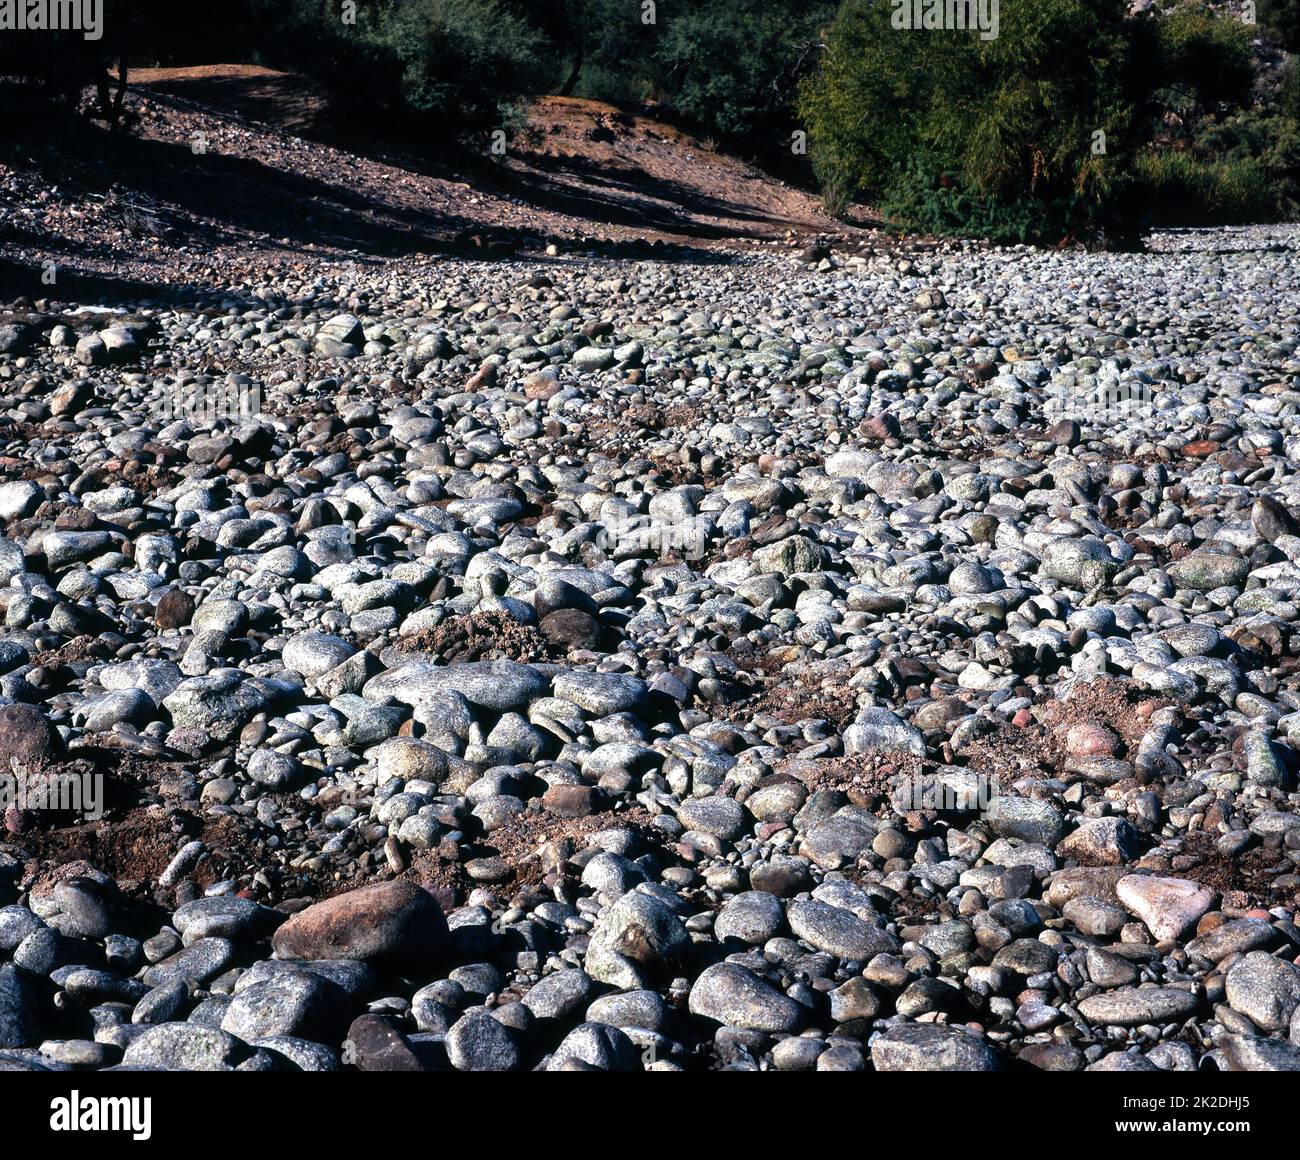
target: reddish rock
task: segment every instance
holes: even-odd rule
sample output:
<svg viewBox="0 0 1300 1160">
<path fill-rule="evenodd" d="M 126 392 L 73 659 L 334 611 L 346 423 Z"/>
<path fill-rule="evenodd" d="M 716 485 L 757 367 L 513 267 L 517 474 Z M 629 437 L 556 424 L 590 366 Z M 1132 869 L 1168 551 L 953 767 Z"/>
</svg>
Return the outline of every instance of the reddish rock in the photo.
<svg viewBox="0 0 1300 1160">
<path fill-rule="evenodd" d="M 343 1062 L 361 1071 L 372 1072 L 424 1072 L 426 1068 L 408 1041 L 390 1021 L 377 1015 L 368 1014 L 358 1017 L 350 1026 L 343 1047 Z"/>
<path fill-rule="evenodd" d="M 1045 439 L 1055 445 L 1071 447 L 1077 445 L 1081 437 L 1081 430 L 1079 425 L 1075 420 L 1065 419 L 1057 423 L 1045 433 Z"/>
<path fill-rule="evenodd" d="M 87 381 L 78 381 L 59 388 L 53 392 L 49 399 L 50 412 L 55 418 L 70 417 L 84 409 L 94 396 L 93 386 Z"/>
<path fill-rule="evenodd" d="M 78 531 L 84 531 L 93 530 L 97 525 L 97 518 L 94 513 L 87 509 L 81 508 L 65 509 L 55 518 L 54 525 L 55 530 Z"/>
<path fill-rule="evenodd" d="M 550 813 L 562 818 L 580 818 L 589 816 L 600 811 L 603 807 L 604 794 L 596 787 L 584 785 L 561 785 L 551 786 L 543 795 L 542 800 L 543 807 Z"/>
<path fill-rule="evenodd" d="M 466 381 L 465 387 L 466 391 L 476 391 L 495 386 L 497 382 L 497 364 L 485 364 Z"/>
<path fill-rule="evenodd" d="M 1203 916 L 1196 925 L 1195 932 L 1198 937 L 1208 933 L 1223 924 L 1226 919 L 1221 911 L 1213 911 Z"/>
<path fill-rule="evenodd" d="M 881 414 L 866 420 L 861 424 L 861 430 L 865 436 L 878 441 L 883 441 L 895 437 L 899 434 L 899 425 L 897 419 L 887 414 Z"/>
<path fill-rule="evenodd" d="M 548 400 L 564 388 L 560 381 L 542 373 L 535 373 L 526 377 L 523 384 L 525 396 L 529 399 Z"/>
<path fill-rule="evenodd" d="M 195 610 L 195 602 L 189 594 L 177 589 L 170 589 L 162 595 L 155 610 L 155 623 L 158 628 L 165 631 L 181 628 L 190 623 Z"/>
<path fill-rule="evenodd" d="M 277 958 L 291 960 L 342 959 L 372 962 L 395 969 L 425 967 L 443 958 L 450 937 L 442 911 L 428 893 L 411 882 L 401 880 L 374 884 L 313 904 L 290 918 L 277 930 L 272 943 Z"/>
<path fill-rule="evenodd" d="M 1067 729 L 1065 742 L 1067 751 L 1074 756 L 1114 756 L 1119 749 L 1119 739 L 1110 729 L 1098 722 L 1080 722 L 1072 725 Z"/>
<path fill-rule="evenodd" d="M 1117 896 L 1126 909 L 1140 919 L 1158 942 L 1171 942 L 1181 937 L 1210 909 L 1215 897 L 1214 891 L 1196 882 L 1178 878 L 1135 874 L 1121 878 L 1117 884 Z"/>
</svg>

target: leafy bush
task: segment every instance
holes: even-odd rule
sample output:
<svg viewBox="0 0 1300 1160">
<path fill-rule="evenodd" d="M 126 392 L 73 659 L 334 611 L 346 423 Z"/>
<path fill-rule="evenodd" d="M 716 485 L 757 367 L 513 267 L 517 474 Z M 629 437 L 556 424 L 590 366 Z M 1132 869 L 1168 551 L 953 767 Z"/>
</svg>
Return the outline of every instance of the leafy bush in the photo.
<svg viewBox="0 0 1300 1160">
<path fill-rule="evenodd" d="M 677 112 L 694 122 L 725 135 L 737 136 L 789 129 L 792 102 L 800 76 L 815 62 L 818 27 L 833 14 L 835 4 L 816 0 L 769 0 L 753 5 L 738 4 L 733 0 L 677 0 L 660 4 L 661 35 L 653 60 L 655 87 Z"/>
<path fill-rule="evenodd" d="M 1300 121 L 1280 111 L 1249 109 L 1220 118 L 1208 118 L 1201 123 L 1188 151 L 1174 154 L 1185 159 L 1174 165 L 1205 171 L 1198 181 L 1185 183 L 1183 188 L 1205 190 L 1208 194 L 1197 217 L 1202 221 L 1213 221 L 1217 206 L 1227 206 L 1225 220 L 1279 220 L 1300 215 Z M 1139 180 L 1145 180 L 1163 171 L 1159 163 L 1147 161 L 1145 169 L 1139 170 Z M 1155 203 L 1154 221 L 1166 221 L 1163 201 Z M 1220 180 L 1210 181 L 1208 174 L 1220 174 Z M 1161 157 L 1173 151 L 1152 151 Z M 1235 198 L 1228 195 L 1234 190 L 1239 192 Z"/>
<path fill-rule="evenodd" d="M 1134 165 L 1131 198 L 1151 224 L 1201 224 L 1276 219 L 1295 213 L 1300 195 L 1300 141 L 1297 121 L 1300 105 L 1294 57 L 1280 72 L 1263 76 L 1261 88 L 1270 98 L 1256 104 L 1257 77 L 1252 44 L 1259 30 L 1194 0 L 1173 7 L 1159 18 L 1142 22 L 1137 32 L 1152 42 L 1152 88 L 1146 103 L 1146 146 Z"/>
<path fill-rule="evenodd" d="M 1254 75 L 1251 48 L 1253 30 L 1240 20 L 1220 18 L 1208 7 L 1198 3 L 1184 3 L 1153 21 L 1156 33 L 1156 87 L 1171 87 L 1189 92 L 1204 107 L 1226 102 L 1237 106 L 1248 100 Z"/>
<path fill-rule="evenodd" d="M 447 136 L 497 122 L 517 96 L 543 90 L 551 83 L 557 65 L 542 34 L 505 0 L 382 0 L 359 7 L 356 25 L 343 25 L 336 0 L 290 0 L 259 0 L 266 14 L 265 28 L 276 30 L 262 52 L 270 63 L 309 73 L 333 90 L 343 110 L 351 109 L 358 122 L 377 118 L 413 122 Z"/>
<path fill-rule="evenodd" d="M 0 76 L 20 79 L 45 105 L 31 107 L 40 116 L 60 104 L 74 110 L 84 89 L 89 85 L 97 90 L 96 114 L 116 128 L 123 113 L 126 63 L 157 57 L 161 43 L 177 39 L 169 0 L 103 0 L 99 39 L 87 40 L 82 29 L 50 30 L 6 30 L 0 33 Z M 119 73 L 116 93 L 110 89 L 109 69 Z"/>
<path fill-rule="evenodd" d="M 1251 43 L 1258 31 L 1195 0 L 1131 18 L 1124 0 L 1012 0 L 1002 5 L 999 37 L 986 42 L 972 32 L 894 29 L 886 0 L 846 0 L 827 33 L 823 66 L 801 89 L 799 107 L 811 135 L 815 172 L 835 204 L 857 195 L 870 200 L 889 220 L 906 228 L 978 234 L 1000 240 L 1054 240 L 1067 237 L 1129 239 L 1142 221 L 1269 220 L 1295 211 L 1300 158 L 1297 129 L 1300 92 L 1293 61 L 1275 110 L 1252 106 L 1257 71 Z"/>
<path fill-rule="evenodd" d="M 1250 158 L 1222 161 L 1203 160 L 1186 153 L 1162 151 L 1141 154 L 1135 162 L 1135 201 L 1150 207 L 1152 225 L 1191 225 L 1244 223 L 1272 219 L 1276 214 L 1275 193 L 1267 169 L 1259 160 Z"/>
<path fill-rule="evenodd" d="M 378 53 L 391 53 L 401 65 L 400 84 L 403 101 L 417 113 L 465 119 L 469 124 L 491 119 L 502 104 L 517 94 L 534 92 L 545 86 L 551 77 L 551 62 L 545 58 L 545 39 L 520 16 L 494 0 L 421 0 L 391 8 L 370 42 Z"/>
<path fill-rule="evenodd" d="M 354 23 L 345 25 L 338 0 L 233 0 L 217 8 L 189 8 L 162 0 L 105 0 L 105 40 L 86 43 L 78 33 L 0 37 L 0 72 L 24 76 L 45 111 L 59 99 L 71 106 L 87 84 L 99 88 L 99 111 L 112 125 L 120 121 L 122 86 L 112 95 L 107 73 L 122 64 L 193 63 L 232 51 L 315 77 L 336 94 L 338 108 L 362 130 L 449 137 L 521 125 L 524 98 L 541 93 L 569 93 L 622 102 L 653 98 L 711 136 L 766 149 L 769 161 L 792 160 L 773 148 L 793 127 L 805 128 L 826 207 L 836 213 L 864 197 L 901 228 L 972 233 L 1013 241 L 1130 235 L 1137 221 L 1276 218 L 1300 212 L 1300 71 L 1278 48 L 1299 48 L 1300 0 L 1259 0 L 1260 27 L 1251 28 L 1216 0 L 1160 0 L 1153 11 L 1130 17 L 1127 0 L 1003 0 L 997 37 L 987 41 L 975 30 L 895 29 L 895 0 L 658 0 L 652 20 L 641 0 L 361 0 Z"/>
<path fill-rule="evenodd" d="M 1257 4 L 1259 23 L 1275 38 L 1282 47 L 1291 52 L 1300 52 L 1300 0 L 1258 0 Z"/>
<path fill-rule="evenodd" d="M 887 220 L 912 230 L 936 235 L 955 234 L 979 236 L 1006 243 L 1026 243 L 1048 238 L 1055 240 L 1065 238 L 1078 231 L 1084 222 L 1093 234 L 1100 236 L 1101 228 L 1089 206 L 1076 197 L 996 199 L 990 196 L 971 193 L 949 179 L 934 180 L 932 175 L 914 166 L 908 178 L 897 183 L 877 205 Z"/>
<path fill-rule="evenodd" d="M 847 0 L 827 34 L 827 50 L 820 71 L 803 86 L 799 106 L 812 138 L 814 167 L 823 183 L 849 189 L 899 216 L 902 223 L 929 229 L 971 230 L 1000 238 L 1047 237 L 1082 226 L 1099 227 L 1108 192 L 1123 170 L 1135 83 L 1128 50 L 1123 0 L 1022 0 L 1003 6 L 999 37 L 984 41 L 974 31 L 896 30 L 891 23 L 892 6 L 875 0 Z M 1105 134 L 1104 153 L 1094 150 L 1098 129 Z"/>
<path fill-rule="evenodd" d="M 654 53 L 660 41 L 660 24 L 643 21 L 641 0 L 535 0 L 528 8 L 530 17 L 555 45 L 556 55 L 564 61 L 564 71 L 557 92 L 617 102 L 640 101 L 651 95 L 655 86 Z"/>
</svg>

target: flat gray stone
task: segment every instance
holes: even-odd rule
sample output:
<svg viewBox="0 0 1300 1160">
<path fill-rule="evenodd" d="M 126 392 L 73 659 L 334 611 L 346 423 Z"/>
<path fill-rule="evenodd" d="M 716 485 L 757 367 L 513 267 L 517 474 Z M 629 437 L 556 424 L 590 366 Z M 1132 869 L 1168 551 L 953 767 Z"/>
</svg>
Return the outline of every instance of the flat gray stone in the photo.
<svg viewBox="0 0 1300 1160">
<path fill-rule="evenodd" d="M 549 680 L 542 672 L 532 666 L 509 661 L 470 662 L 446 666 L 424 661 L 417 661 L 381 673 L 367 681 L 361 694 L 369 700 L 381 700 L 390 696 L 402 703 L 418 708 L 440 698 L 445 690 L 454 690 L 472 704 L 500 712 L 525 708 L 531 700 L 543 694 L 549 686 Z"/>
<path fill-rule="evenodd" d="M 1085 1018 L 1094 1023 L 1119 1026 L 1133 1026 L 1178 1022 L 1195 1013 L 1201 1005 L 1197 996 L 1187 991 L 1169 987 L 1141 987 L 1090 996 L 1079 1003 L 1079 1009 Z"/>
<path fill-rule="evenodd" d="M 1129 875 L 1119 880 L 1116 889 L 1120 902 L 1132 913 L 1142 920 L 1158 943 L 1180 939 L 1210 908 L 1215 896 L 1213 891 L 1199 883 L 1177 878 L 1142 875 Z"/>
<path fill-rule="evenodd" d="M 647 687 L 644 681 L 627 675 L 576 671 L 558 674 L 554 679 L 553 696 L 569 701 L 595 716 L 602 717 L 617 713 L 635 710 L 645 699 Z"/>
<path fill-rule="evenodd" d="M 890 1028 L 871 1042 L 871 1058 L 875 1069 L 882 1072 L 903 1071 L 980 1072 L 1001 1070 L 1002 1058 L 999 1052 L 975 1034 L 951 1026 L 921 1023 L 903 1023 Z"/>
<path fill-rule="evenodd" d="M 737 895 L 728 901 L 718 913 L 714 923 L 714 936 L 721 942 L 731 939 L 750 945 L 761 946 L 776 934 L 784 924 L 784 913 L 780 900 L 772 894 L 761 891 L 748 891 Z"/>
<path fill-rule="evenodd" d="M 124 1051 L 123 1062 L 129 1065 L 157 1070 L 194 1071 L 232 1071 L 243 1051 L 234 1037 L 220 1030 L 183 1023 L 167 1023 L 150 1028 L 133 1039 Z"/>
<path fill-rule="evenodd" d="M 850 912 L 823 902 L 794 900 L 787 906 L 787 919 L 794 935 L 818 949 L 846 960 L 865 961 L 877 954 L 892 952 L 898 948 L 897 939 L 888 932 L 869 924 Z"/>
<path fill-rule="evenodd" d="M 750 970 L 738 964 L 723 962 L 707 967 L 693 983 L 688 1000 L 690 1013 L 727 1026 L 769 1032 L 794 1032 L 802 1024 L 804 1012 L 800 1006 Z"/>
</svg>

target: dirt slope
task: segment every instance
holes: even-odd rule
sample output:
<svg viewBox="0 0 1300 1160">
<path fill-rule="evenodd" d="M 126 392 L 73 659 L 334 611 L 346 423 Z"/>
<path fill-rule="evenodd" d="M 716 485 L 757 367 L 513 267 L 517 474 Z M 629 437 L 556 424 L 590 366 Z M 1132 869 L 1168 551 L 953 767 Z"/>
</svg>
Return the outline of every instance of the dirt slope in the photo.
<svg viewBox="0 0 1300 1160">
<path fill-rule="evenodd" d="M 541 99 L 503 159 L 475 150 L 438 150 L 357 139 L 334 122 L 327 97 L 300 78 L 250 65 L 215 65 L 196 68 L 137 70 L 130 77 L 131 132 L 114 136 L 84 117 L 53 134 L 32 132 L 0 146 L 0 262 L 29 266 L 34 254 L 78 270 L 145 282 L 210 280 L 221 269 L 238 276 L 314 253 L 367 261 L 443 252 L 532 253 L 554 245 L 637 255 L 657 244 L 698 251 L 703 259 L 719 247 L 789 241 L 840 231 L 808 193 L 791 188 L 663 122 L 593 102 L 560 98 Z"/>
</svg>

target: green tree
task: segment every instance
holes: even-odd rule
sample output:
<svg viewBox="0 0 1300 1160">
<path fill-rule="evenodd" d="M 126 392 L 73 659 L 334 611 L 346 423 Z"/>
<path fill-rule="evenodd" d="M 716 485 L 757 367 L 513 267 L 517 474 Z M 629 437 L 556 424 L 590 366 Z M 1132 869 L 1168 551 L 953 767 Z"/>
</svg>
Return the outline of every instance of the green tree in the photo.
<svg viewBox="0 0 1300 1160">
<path fill-rule="evenodd" d="M 1249 101 L 1254 74 L 1251 45 L 1255 30 L 1239 20 L 1222 18 L 1205 4 L 1185 3 L 1148 22 L 1155 28 L 1156 65 L 1154 75 L 1158 91 L 1172 89 L 1182 93 L 1204 108 L 1224 104 L 1240 105 Z"/>
<path fill-rule="evenodd" d="M 1133 147 L 1130 133 L 1137 79 L 1129 49 L 1123 0 L 1019 0 L 1001 7 L 999 36 L 986 40 L 974 31 L 894 28 L 893 6 L 880 0 L 846 0 L 828 31 L 822 67 L 802 88 L 799 107 L 810 133 L 814 166 L 833 202 L 864 196 L 905 225 L 939 231 L 970 229 L 1005 238 L 1052 238 L 1105 225 L 1107 198 L 1117 190 Z"/>
<path fill-rule="evenodd" d="M 1260 25 L 1270 33 L 1284 48 L 1293 53 L 1300 52 L 1300 0 L 1257 0 L 1258 17 Z"/>
<path fill-rule="evenodd" d="M 498 120 L 503 106 L 524 95 L 546 90 L 556 69 L 544 35 L 523 15 L 524 5 L 498 0 L 376 0 L 358 5 L 356 24 L 343 24 L 337 0 L 257 0 L 267 34 L 262 56 L 272 64 L 311 74 L 333 91 L 342 109 L 351 109 L 356 119 L 418 122 L 424 128 L 451 135 Z"/>
<path fill-rule="evenodd" d="M 744 135 L 788 128 L 791 119 L 793 99 L 800 78 L 816 64 L 820 27 L 834 14 L 835 4 L 813 0 L 766 0 L 762 4 L 746 5 L 730 0 L 677 0 L 660 5 L 663 33 L 654 57 L 657 86 L 675 110 L 690 120 L 726 135 Z"/>
</svg>

